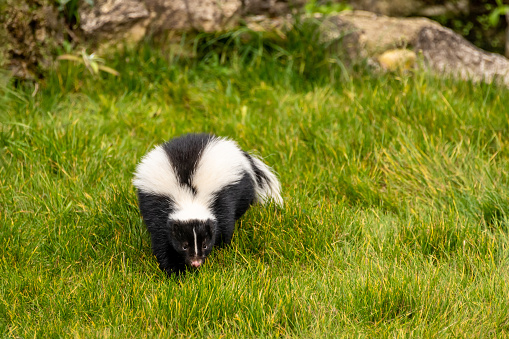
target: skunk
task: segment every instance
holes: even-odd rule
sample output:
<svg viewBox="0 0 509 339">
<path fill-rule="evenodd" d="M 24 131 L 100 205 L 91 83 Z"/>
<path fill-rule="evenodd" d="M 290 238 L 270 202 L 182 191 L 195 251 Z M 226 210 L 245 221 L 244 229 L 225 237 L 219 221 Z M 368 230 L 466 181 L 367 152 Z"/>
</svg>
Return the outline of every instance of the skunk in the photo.
<svg viewBox="0 0 509 339">
<path fill-rule="evenodd" d="M 241 217 L 253 203 L 272 200 L 279 205 L 283 203 L 280 193 L 280 183 L 269 167 L 258 158 L 244 151 L 232 140 L 208 134 L 188 134 L 176 138 L 156 147 L 144 156 L 135 170 L 133 183 L 136 188 L 141 215 L 151 236 L 152 249 L 161 269 L 170 275 L 182 273 L 187 268 L 200 267 L 214 247 L 230 244 L 234 231 L 235 221 Z"/>
</svg>

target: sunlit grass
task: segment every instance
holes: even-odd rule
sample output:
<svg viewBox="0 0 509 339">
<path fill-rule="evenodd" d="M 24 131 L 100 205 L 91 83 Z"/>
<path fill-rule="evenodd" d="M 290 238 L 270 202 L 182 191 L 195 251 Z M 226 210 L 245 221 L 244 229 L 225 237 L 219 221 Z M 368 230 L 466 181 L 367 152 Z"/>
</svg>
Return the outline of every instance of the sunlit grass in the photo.
<svg viewBox="0 0 509 339">
<path fill-rule="evenodd" d="M 508 209 L 509 205 L 509 90 L 498 86 L 436 78 L 423 73 L 375 74 L 359 64 L 347 72 L 332 55 L 313 41 L 313 31 L 295 31 L 280 45 L 257 34 L 247 39 L 245 33 L 197 38 L 192 59 L 147 45 L 136 51 L 120 51 L 106 60 L 121 76 L 91 76 L 83 66 L 63 63 L 47 76 L 36 95 L 31 84 L 0 83 L 0 244 L 0 325 L 4 336 L 25 337 L 316 337 L 459 337 L 508 336 L 509 327 Z M 238 224 L 231 248 L 215 252 L 203 268 L 179 281 L 164 277 L 151 253 L 149 238 L 138 212 L 131 177 L 136 163 L 153 145 L 186 132 L 211 132 L 236 139 L 243 148 L 256 151 L 278 172 L 283 186 L 284 208 L 254 206 Z"/>
</svg>

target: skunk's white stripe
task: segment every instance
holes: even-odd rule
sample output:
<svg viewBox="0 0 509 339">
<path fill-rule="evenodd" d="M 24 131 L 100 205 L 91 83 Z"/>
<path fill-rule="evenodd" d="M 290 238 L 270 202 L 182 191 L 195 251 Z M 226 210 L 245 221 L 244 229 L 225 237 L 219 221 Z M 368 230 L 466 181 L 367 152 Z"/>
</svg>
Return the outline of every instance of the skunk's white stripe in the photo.
<svg viewBox="0 0 509 339">
<path fill-rule="evenodd" d="M 179 200 L 183 196 L 187 196 L 186 188 L 181 186 L 178 182 L 175 172 L 162 146 L 158 146 L 143 157 L 138 165 L 134 174 L 133 185 L 141 191 L 147 193 L 153 193 L 158 195 L 169 196 L 175 200 Z"/>
<path fill-rule="evenodd" d="M 201 196 L 195 196 L 189 187 L 178 182 L 177 177 L 168 157 L 162 146 L 157 146 L 145 156 L 142 159 L 135 172 L 133 183 L 136 188 L 143 192 L 170 197 L 175 202 L 175 212 L 168 217 L 173 220 L 181 220 L 183 221 L 193 219 L 200 220 L 215 219 L 208 206 L 208 201 L 202 199 Z"/>
<path fill-rule="evenodd" d="M 199 196 L 192 197 L 184 201 L 180 201 L 176 202 L 175 211 L 169 215 L 169 219 L 174 220 L 186 221 L 189 220 L 216 220 L 215 216 L 212 213 L 207 202 L 201 201 Z"/>
<path fill-rule="evenodd" d="M 192 180 L 193 185 L 197 190 L 197 194 L 205 199 L 210 203 L 214 193 L 231 184 L 238 182 L 242 177 L 245 172 L 248 172 L 254 180 L 254 173 L 249 161 L 234 141 L 224 138 L 214 138 L 205 147 L 199 160 L 194 174 Z"/>
<path fill-rule="evenodd" d="M 195 256 L 199 255 L 198 254 L 197 243 L 197 237 L 194 226 L 193 228 L 194 239 L 195 245 Z"/>
</svg>

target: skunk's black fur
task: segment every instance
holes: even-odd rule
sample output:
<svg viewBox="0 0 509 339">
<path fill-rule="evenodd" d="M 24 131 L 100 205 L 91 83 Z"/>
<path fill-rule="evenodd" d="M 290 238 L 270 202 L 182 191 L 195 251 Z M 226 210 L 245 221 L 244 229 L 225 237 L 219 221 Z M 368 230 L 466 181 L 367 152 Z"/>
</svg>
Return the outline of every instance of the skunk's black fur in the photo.
<svg viewBox="0 0 509 339">
<path fill-rule="evenodd" d="M 264 202 L 272 198 L 277 204 L 282 204 L 279 182 L 268 166 L 259 159 L 248 153 L 241 150 L 234 141 L 206 134 L 188 134 L 169 141 L 149 152 L 141 161 L 136 170 L 133 182 L 137 190 L 140 211 L 151 235 L 152 249 L 161 269 L 169 274 L 182 272 L 188 267 L 200 267 L 214 247 L 230 243 L 233 236 L 235 221 L 240 218 L 255 201 Z"/>
</svg>

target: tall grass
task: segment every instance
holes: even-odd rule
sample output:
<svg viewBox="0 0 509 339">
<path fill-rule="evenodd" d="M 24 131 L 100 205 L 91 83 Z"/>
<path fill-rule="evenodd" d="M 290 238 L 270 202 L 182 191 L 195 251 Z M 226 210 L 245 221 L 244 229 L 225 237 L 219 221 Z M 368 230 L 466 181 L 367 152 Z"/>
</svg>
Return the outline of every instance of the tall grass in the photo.
<svg viewBox="0 0 509 339">
<path fill-rule="evenodd" d="M 36 95 L 31 84 L 3 81 L 0 86 L 0 244 L 0 328 L 6 337 L 342 337 L 504 337 L 509 333 L 508 182 L 509 91 L 499 86 L 437 78 L 421 72 L 380 74 L 361 65 L 349 66 L 320 43 L 313 28 L 299 25 L 282 40 L 245 31 L 188 38 L 190 52 L 146 44 L 135 50 L 121 50 L 110 56 L 107 63 L 122 74 L 118 78 L 105 74 L 95 77 L 80 65 L 62 63 L 49 74 Z M 281 175 L 285 208 L 254 206 L 238 223 L 232 246 L 214 253 L 204 267 L 180 280 L 165 278 L 151 254 L 149 238 L 139 214 L 131 178 L 136 163 L 152 146 L 177 135 L 201 131 L 232 137 L 245 149 L 254 149 Z"/>
</svg>

